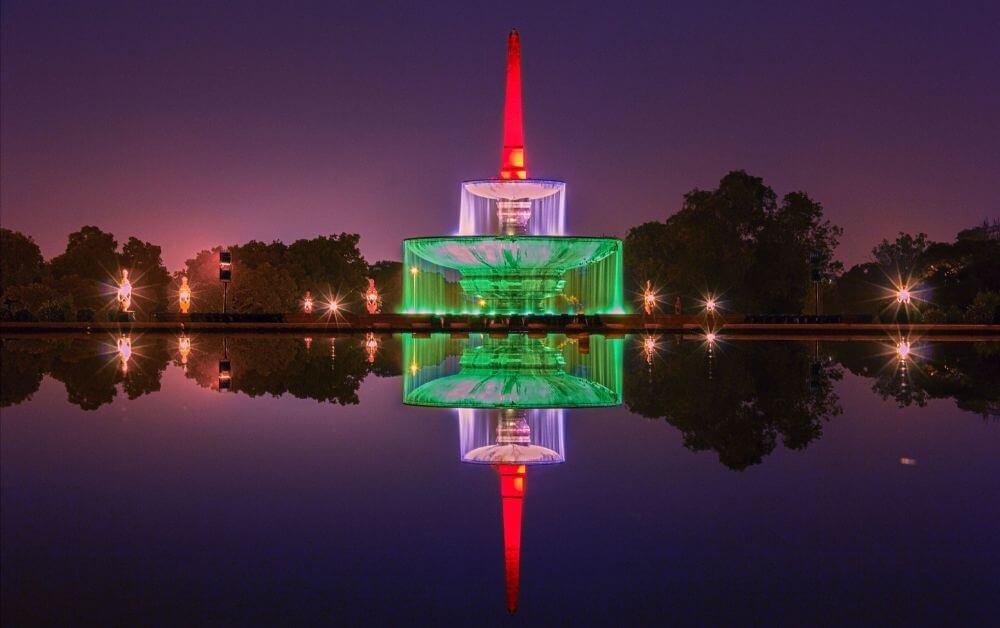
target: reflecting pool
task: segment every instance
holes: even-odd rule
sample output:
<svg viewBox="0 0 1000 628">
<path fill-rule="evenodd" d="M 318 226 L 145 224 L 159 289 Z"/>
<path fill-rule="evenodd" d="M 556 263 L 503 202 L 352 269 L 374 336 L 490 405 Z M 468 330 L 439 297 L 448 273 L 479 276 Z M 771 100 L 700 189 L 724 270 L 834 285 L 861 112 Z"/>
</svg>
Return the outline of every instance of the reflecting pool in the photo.
<svg viewBox="0 0 1000 628">
<path fill-rule="evenodd" d="M 337 336 L 133 334 L 3 338 L 0 388 L 2 415 L 2 618 L 4 624 L 337 624 L 391 625 L 736 624 L 987 624 L 1000 606 L 1000 343 L 911 339 L 758 341 L 685 337 L 442 334 Z"/>
</svg>

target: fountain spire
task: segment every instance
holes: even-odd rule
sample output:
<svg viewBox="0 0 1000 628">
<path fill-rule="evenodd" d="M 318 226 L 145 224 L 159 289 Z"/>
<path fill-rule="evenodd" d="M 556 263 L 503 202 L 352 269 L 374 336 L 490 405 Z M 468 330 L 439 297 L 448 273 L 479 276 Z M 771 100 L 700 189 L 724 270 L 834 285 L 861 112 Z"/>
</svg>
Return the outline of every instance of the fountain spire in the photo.
<svg viewBox="0 0 1000 628">
<path fill-rule="evenodd" d="M 508 37 L 508 46 L 504 116 L 503 147 L 500 174 L 500 179 L 527 179 L 526 160 L 523 131 L 523 116 L 522 103 L 520 37 L 516 29 L 511 31 Z"/>
</svg>

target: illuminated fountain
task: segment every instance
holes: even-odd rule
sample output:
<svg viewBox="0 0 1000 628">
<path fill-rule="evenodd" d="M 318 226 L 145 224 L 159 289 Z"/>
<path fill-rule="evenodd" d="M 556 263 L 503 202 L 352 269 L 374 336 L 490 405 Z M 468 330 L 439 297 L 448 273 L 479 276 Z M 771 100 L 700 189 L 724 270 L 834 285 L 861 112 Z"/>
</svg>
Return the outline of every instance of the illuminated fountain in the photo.
<svg viewBox="0 0 1000 628">
<path fill-rule="evenodd" d="M 404 267 L 410 270 L 412 281 L 404 282 L 403 313 L 485 313 L 500 314 L 622 313 L 622 242 L 614 238 L 565 236 L 565 182 L 528 177 L 523 131 L 519 35 L 514 31 L 509 34 L 501 166 L 498 178 L 464 181 L 461 187 L 461 205 L 458 235 L 405 239 L 404 243 Z"/>
<path fill-rule="evenodd" d="M 465 339 L 439 334 L 417 339 L 407 333 L 402 336 L 404 374 L 404 404 L 457 408 L 459 423 L 459 456 L 463 463 L 493 466 L 498 471 L 501 493 L 506 599 L 509 613 L 517 609 L 520 575 L 521 532 L 528 466 L 565 463 L 565 408 L 615 406 L 621 404 L 623 340 L 592 336 L 586 350 L 567 336 L 554 334 L 536 338 L 519 335 L 494 338 L 477 334 Z"/>
</svg>

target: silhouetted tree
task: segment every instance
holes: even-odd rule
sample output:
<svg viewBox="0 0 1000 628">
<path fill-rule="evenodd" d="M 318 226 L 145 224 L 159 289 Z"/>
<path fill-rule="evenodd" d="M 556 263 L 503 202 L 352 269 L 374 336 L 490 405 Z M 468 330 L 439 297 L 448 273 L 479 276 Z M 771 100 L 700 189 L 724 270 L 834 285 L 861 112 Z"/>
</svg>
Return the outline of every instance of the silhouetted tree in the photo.
<svg viewBox="0 0 1000 628">
<path fill-rule="evenodd" d="M 339 235 L 322 236 L 308 240 L 299 240 L 288 246 L 278 241 L 267 244 L 257 241 L 230 247 L 233 258 L 233 279 L 230 288 L 230 306 L 232 311 L 257 312 L 287 312 L 299 310 L 302 297 L 308 290 L 320 303 L 325 297 L 338 298 L 342 305 L 358 302 L 369 269 L 358 247 L 359 235 L 343 233 Z M 186 262 L 186 269 L 193 292 L 193 311 L 220 311 L 222 306 L 222 290 L 218 275 L 218 254 L 222 247 L 202 251 Z"/>
<path fill-rule="evenodd" d="M 834 260 L 834 251 L 843 230 L 823 219 L 823 207 L 801 192 L 788 193 L 778 204 L 775 192 L 760 179 L 739 170 L 725 176 L 714 190 L 694 190 L 685 195 L 682 209 L 662 223 L 647 223 L 631 229 L 625 240 L 625 264 L 628 277 L 637 293 L 649 278 L 667 293 L 693 299 L 709 293 L 724 294 L 729 308 L 749 312 L 798 312 L 803 309 L 811 283 L 810 271 L 814 259 L 823 274 L 833 276 L 841 270 L 840 263 Z"/>
<path fill-rule="evenodd" d="M 167 305 L 170 275 L 162 262 L 161 247 L 130 236 L 128 240 L 123 246 L 119 261 L 120 266 L 129 270 L 134 289 L 136 308 L 148 312 L 164 311 Z"/>
<path fill-rule="evenodd" d="M 40 249 L 31 237 L 5 228 L 0 228 L 0 294 L 4 293 L 9 286 L 22 286 L 31 284 L 41 280 L 44 266 L 44 261 Z"/>
<path fill-rule="evenodd" d="M 892 288 L 901 284 L 915 287 L 919 298 L 912 306 L 921 312 L 914 315 L 928 322 L 994 322 L 998 314 L 995 294 L 1000 294 L 1000 229 L 989 223 L 961 231 L 953 243 L 931 242 L 923 232 L 915 236 L 900 233 L 894 241 L 884 240 L 872 250 L 872 261 L 854 266 L 838 278 L 836 285 L 838 307 L 845 312 L 867 313 L 891 319 L 895 317 L 895 310 L 892 306 Z"/>
<path fill-rule="evenodd" d="M 401 262 L 386 260 L 381 260 L 371 265 L 367 275 L 374 280 L 383 299 L 382 312 L 398 312 L 402 297 L 402 288 L 403 268 Z"/>
</svg>

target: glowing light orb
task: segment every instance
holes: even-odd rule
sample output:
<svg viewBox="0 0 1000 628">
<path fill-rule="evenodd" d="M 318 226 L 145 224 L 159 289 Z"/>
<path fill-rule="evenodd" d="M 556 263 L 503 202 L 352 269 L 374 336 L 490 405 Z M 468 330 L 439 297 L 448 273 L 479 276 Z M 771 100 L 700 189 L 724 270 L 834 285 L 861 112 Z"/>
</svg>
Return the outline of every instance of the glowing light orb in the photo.
<svg viewBox="0 0 1000 628">
<path fill-rule="evenodd" d="M 378 338 L 370 331 L 366 336 L 364 345 L 367 355 L 367 360 L 369 363 L 373 363 L 379 347 Z"/>
<path fill-rule="evenodd" d="M 116 295 L 117 300 L 119 304 L 119 308 L 121 312 L 128 312 L 131 306 L 132 292 L 132 285 L 128 278 L 129 272 L 127 269 L 122 269 L 122 275 Z"/>
<path fill-rule="evenodd" d="M 647 279 L 645 289 L 643 295 L 643 307 L 646 314 L 651 315 L 655 306 L 657 301 L 657 297 L 651 286 L 651 282 Z"/>
<path fill-rule="evenodd" d="M 178 351 L 181 357 L 181 362 L 182 366 L 186 366 L 188 356 L 191 350 L 191 342 L 190 338 L 183 334 L 178 340 Z"/>
<path fill-rule="evenodd" d="M 646 336 L 643 341 L 643 350 L 646 362 L 648 366 L 651 366 L 653 358 L 656 352 L 657 345 L 656 340 L 653 336 Z"/>
<path fill-rule="evenodd" d="M 902 304 L 907 305 L 911 304 L 911 293 L 910 289 L 906 287 L 901 287 L 896 292 L 896 302 Z"/>
<path fill-rule="evenodd" d="M 709 332 L 705 334 L 705 339 L 710 345 L 715 343 L 717 339 L 717 335 L 713 332 Z"/>
<path fill-rule="evenodd" d="M 906 360 L 910 358 L 911 352 L 911 344 L 907 341 L 899 341 L 896 346 L 896 354 L 900 360 Z"/>
<path fill-rule="evenodd" d="M 314 340 L 310 337 L 305 337 L 303 338 L 306 350 L 308 350 L 311 348 L 312 340 Z"/>
<path fill-rule="evenodd" d="M 712 313 L 716 312 L 717 304 L 714 298 L 710 298 L 706 300 L 705 304 L 705 308 L 707 312 Z"/>
<path fill-rule="evenodd" d="M 304 313 L 309 314 L 313 313 L 314 302 L 311 295 L 311 291 L 306 291 L 303 301 L 303 309 Z"/>
<path fill-rule="evenodd" d="M 340 306 L 338 301 L 333 301 L 328 304 L 328 308 L 331 313 L 336 313 L 340 310 Z"/>
<path fill-rule="evenodd" d="M 411 266 L 409 270 L 410 274 L 413 276 L 415 276 L 420 272 L 418 267 L 416 266 Z"/>
<path fill-rule="evenodd" d="M 132 353 L 132 342 L 130 336 L 120 336 L 117 341 L 117 351 L 122 373 L 127 373 L 128 369 L 128 361 L 130 360 Z"/>
<path fill-rule="evenodd" d="M 420 369 L 419 365 L 415 362 L 414 362 L 410 365 L 409 369 L 412 376 L 414 376 L 418 373 Z"/>
<path fill-rule="evenodd" d="M 191 304 L 192 292 L 188 282 L 188 276 L 181 276 L 181 284 L 178 290 L 178 298 L 179 308 L 181 313 L 188 313 Z"/>
</svg>

